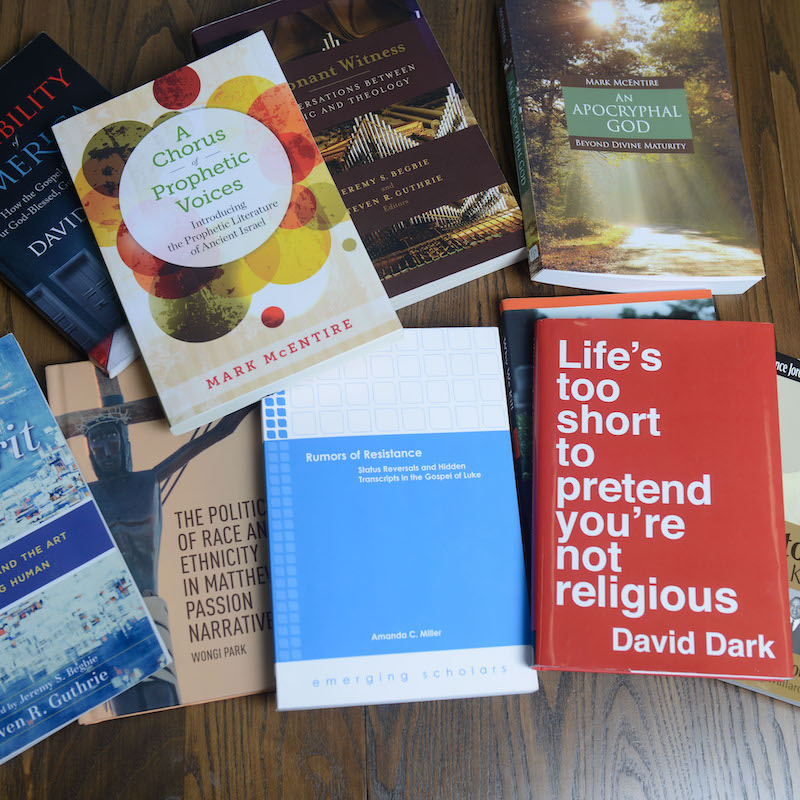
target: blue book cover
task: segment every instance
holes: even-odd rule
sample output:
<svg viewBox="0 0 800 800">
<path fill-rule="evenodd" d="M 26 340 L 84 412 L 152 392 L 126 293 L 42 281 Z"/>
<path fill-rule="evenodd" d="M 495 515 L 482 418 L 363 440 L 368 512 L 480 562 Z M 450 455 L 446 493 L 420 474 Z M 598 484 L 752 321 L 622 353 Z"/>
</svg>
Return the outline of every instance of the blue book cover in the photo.
<svg viewBox="0 0 800 800">
<path fill-rule="evenodd" d="M 262 405 L 273 600 L 278 709 L 370 704 L 532 692 L 538 684 L 531 666 L 529 607 L 519 522 L 499 340 L 496 328 L 406 329 L 400 342 L 262 400 Z"/>
<path fill-rule="evenodd" d="M 158 681 L 155 675 L 170 660 L 142 599 L 13 335 L 0 338 L 0 764 L 97 706 L 145 679 Z"/>
<path fill-rule="evenodd" d="M 90 222 L 104 229 L 106 237 L 116 240 L 117 229 L 110 224 L 114 200 L 83 185 L 76 194 L 51 130 L 55 123 L 109 99 L 112 95 L 43 32 L 0 68 L 0 276 L 107 374 L 114 376 L 139 356 L 136 345 L 92 232 Z"/>
</svg>

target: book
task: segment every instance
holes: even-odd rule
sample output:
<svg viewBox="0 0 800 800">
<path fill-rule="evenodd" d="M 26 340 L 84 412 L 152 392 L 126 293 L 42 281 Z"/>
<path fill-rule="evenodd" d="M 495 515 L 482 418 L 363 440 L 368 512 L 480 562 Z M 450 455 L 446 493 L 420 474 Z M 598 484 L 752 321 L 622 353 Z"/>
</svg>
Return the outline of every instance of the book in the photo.
<svg viewBox="0 0 800 800">
<path fill-rule="evenodd" d="M 793 659 L 792 679 L 775 682 L 759 681 L 749 682 L 732 681 L 737 685 L 800 706 L 800 593 L 800 463 L 796 445 L 800 431 L 800 418 L 797 411 L 800 400 L 800 360 L 778 352 L 776 357 L 777 383 L 783 481 L 783 491 L 789 597 L 789 626 Z"/>
<path fill-rule="evenodd" d="M 259 414 L 257 406 L 240 410 L 214 424 L 176 438 L 171 434 L 144 365 L 140 360 L 111 381 L 86 362 L 47 366 L 45 375 L 52 410 L 140 589 L 160 608 L 159 622 L 173 658 L 169 681 L 173 691 L 158 703 L 144 703 L 136 693 L 124 694 L 82 716 L 80 722 L 90 723 L 139 712 L 204 702 L 274 689 L 274 664 L 267 538 Z"/>
<path fill-rule="evenodd" d="M 556 0 L 532 3 L 525 0 L 498 0 L 498 14 L 517 165 L 532 279 L 544 283 L 609 291 L 628 291 L 709 288 L 716 294 L 742 293 L 764 276 L 744 166 L 717 0 L 686 0 L 682 2 Z"/>
<path fill-rule="evenodd" d="M 509 298 L 501 301 L 500 333 L 506 383 L 520 514 L 526 549 L 526 565 L 530 567 L 530 541 L 532 502 L 532 427 L 534 328 L 538 320 L 548 318 L 590 318 L 715 319 L 715 309 L 711 293 L 708 289 L 678 292 L 550 297 Z"/>
<path fill-rule="evenodd" d="M 196 50 L 204 55 L 253 31 L 265 31 L 394 307 L 398 309 L 525 259 L 521 212 L 464 96 L 415 0 L 391 0 L 379 4 L 370 0 L 280 0 L 195 29 L 192 35 Z"/>
<path fill-rule="evenodd" d="M 85 194 L 76 194 L 50 129 L 55 122 L 109 99 L 112 95 L 43 32 L 0 68 L 0 245 L 0 276 L 100 368 L 114 376 L 139 355 L 115 291 L 87 221 L 87 216 L 97 217 L 103 210 Z"/>
<path fill-rule="evenodd" d="M 53 126 L 73 182 L 88 185 L 105 202 L 109 217 L 101 224 L 89 219 L 174 434 L 184 433 L 244 407 L 333 360 L 398 334 L 401 327 L 263 33 L 258 34 Z"/>
<path fill-rule="evenodd" d="M 535 619 L 537 665 L 546 669 L 781 679 L 792 675 L 783 519 L 773 329 L 770 324 L 660 320 L 554 319 L 536 323 L 534 435 Z"/>
<path fill-rule="evenodd" d="M 371 704 L 533 692 L 538 678 L 532 669 L 527 587 L 517 512 L 497 328 L 406 329 L 400 342 L 262 400 L 262 412 L 273 599 L 278 709 Z"/>
<path fill-rule="evenodd" d="M 128 690 L 156 694 L 163 688 L 162 676 L 169 659 L 148 608 L 120 554 L 13 335 L 0 338 L 0 606 L 0 764 L 52 734 L 92 708 Z"/>
</svg>

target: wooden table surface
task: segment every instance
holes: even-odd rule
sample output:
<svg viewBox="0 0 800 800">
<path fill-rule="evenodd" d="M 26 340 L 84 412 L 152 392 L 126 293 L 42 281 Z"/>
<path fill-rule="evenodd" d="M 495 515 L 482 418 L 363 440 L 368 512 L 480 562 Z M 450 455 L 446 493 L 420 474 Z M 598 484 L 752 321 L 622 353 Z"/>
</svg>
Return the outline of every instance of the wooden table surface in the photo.
<svg viewBox="0 0 800 800">
<path fill-rule="evenodd" d="M 273 695 L 242 698 L 85 727 L 70 726 L 0 768 L 0 798 L 110 798 L 114 800 L 296 798 L 651 798 L 800 797 L 800 709 L 714 680 L 547 673 L 541 676 L 542 690 L 530 696 L 278 714 Z M 778 350 L 800 358 L 800 2 L 796 0 L 722 0 L 721 5 L 750 186 L 768 277 L 743 296 L 718 300 L 722 319 L 774 321 Z M 2 0 L 0 7 L 0 57 L 4 60 L 44 29 L 114 93 L 124 92 L 192 60 L 191 28 L 250 6 L 247 0 L 55 0 Z M 515 185 L 493 0 L 421 0 L 425 13 L 504 170 Z M 404 310 L 399 316 L 406 326 L 497 325 L 500 298 L 551 292 L 531 284 L 522 263 Z M 0 285 L 0 334 L 13 330 L 40 380 L 46 364 L 78 359 L 78 353 L 10 291 Z"/>
</svg>

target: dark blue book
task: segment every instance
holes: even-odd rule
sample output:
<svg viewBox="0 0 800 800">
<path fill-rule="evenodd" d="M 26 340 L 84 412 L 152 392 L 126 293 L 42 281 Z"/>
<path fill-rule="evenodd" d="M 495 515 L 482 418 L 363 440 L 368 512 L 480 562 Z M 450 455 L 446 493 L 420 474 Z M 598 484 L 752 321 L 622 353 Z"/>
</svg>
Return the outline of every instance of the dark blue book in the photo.
<svg viewBox="0 0 800 800">
<path fill-rule="evenodd" d="M 533 375 L 534 333 L 536 321 L 547 318 L 664 319 L 681 319 L 714 320 L 717 315 L 710 290 L 696 290 L 550 297 L 507 298 L 501 301 L 501 339 L 511 426 L 511 432 L 526 565 L 530 575 L 533 489 Z"/>
<path fill-rule="evenodd" d="M 169 659 L 146 605 L 106 525 L 13 335 L 0 338 L 0 764 L 93 708 L 132 687 L 157 688 Z M 111 433 L 104 440 L 105 458 L 112 459 L 122 452 Z M 113 409 L 109 409 L 109 422 L 113 421 Z"/>
<path fill-rule="evenodd" d="M 0 275 L 35 308 L 102 369 L 113 377 L 139 355 L 91 229 L 91 224 L 111 238 L 116 238 L 116 228 L 107 223 L 108 200 L 87 186 L 81 196 L 77 195 L 51 131 L 53 124 L 109 99 L 111 94 L 45 34 L 40 34 L 0 69 Z"/>
</svg>

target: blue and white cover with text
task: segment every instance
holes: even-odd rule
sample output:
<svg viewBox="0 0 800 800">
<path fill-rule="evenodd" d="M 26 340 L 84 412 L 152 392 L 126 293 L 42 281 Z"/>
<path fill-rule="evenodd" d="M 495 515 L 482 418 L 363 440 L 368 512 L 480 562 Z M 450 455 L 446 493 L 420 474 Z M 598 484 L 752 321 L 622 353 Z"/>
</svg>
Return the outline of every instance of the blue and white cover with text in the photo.
<svg viewBox="0 0 800 800">
<path fill-rule="evenodd" d="M 496 328 L 406 329 L 402 340 L 393 346 L 369 354 L 264 399 L 262 405 L 274 619 L 278 709 L 291 709 L 370 704 L 533 692 L 539 684 L 531 665 L 529 610 L 498 332 Z"/>
<path fill-rule="evenodd" d="M 170 661 L 141 597 L 13 335 L 0 338 L 0 764 L 83 714 L 153 674 Z"/>
</svg>

